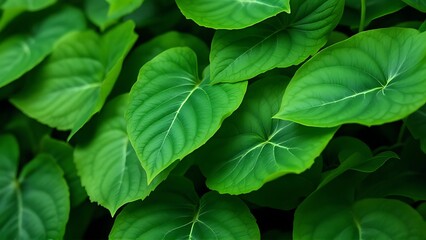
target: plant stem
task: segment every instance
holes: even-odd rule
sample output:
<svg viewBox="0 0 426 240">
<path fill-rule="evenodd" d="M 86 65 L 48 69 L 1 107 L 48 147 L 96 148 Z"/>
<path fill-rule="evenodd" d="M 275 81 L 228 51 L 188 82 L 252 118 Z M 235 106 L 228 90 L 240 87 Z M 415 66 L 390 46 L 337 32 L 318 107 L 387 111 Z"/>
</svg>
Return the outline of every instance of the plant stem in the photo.
<svg viewBox="0 0 426 240">
<path fill-rule="evenodd" d="M 365 22 L 366 6 L 366 1 L 364 0 L 360 0 L 361 4 L 361 12 L 359 28 L 359 32 L 362 32 L 364 29 Z"/>
</svg>

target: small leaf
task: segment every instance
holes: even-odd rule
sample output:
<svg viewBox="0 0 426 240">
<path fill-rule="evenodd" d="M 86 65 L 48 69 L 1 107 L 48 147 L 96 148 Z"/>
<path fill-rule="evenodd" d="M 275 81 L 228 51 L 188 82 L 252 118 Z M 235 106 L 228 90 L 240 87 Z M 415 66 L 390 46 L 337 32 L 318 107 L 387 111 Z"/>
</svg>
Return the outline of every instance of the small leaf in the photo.
<svg viewBox="0 0 426 240">
<path fill-rule="evenodd" d="M 418 212 L 406 203 L 396 200 L 375 198 L 355 200 L 352 186 L 353 180 L 349 175 L 343 175 L 343 178 L 337 179 L 330 184 L 309 196 L 297 209 L 295 213 L 293 235 L 294 239 L 308 240 L 311 239 L 393 239 L 397 240 L 412 239 L 422 239 L 426 234 L 426 223 Z"/>
<path fill-rule="evenodd" d="M 109 17 L 108 15 L 109 7 L 108 3 L 104 0 L 85 0 L 84 3 L 84 10 L 89 20 L 97 26 L 103 31 L 104 30 L 118 21 L 118 19 L 114 17 Z"/>
<path fill-rule="evenodd" d="M 70 7 L 63 7 L 52 12 L 51 10 L 24 15 L 15 22 L 16 24 L 10 23 L 7 29 L 4 30 L 1 35 L 0 48 L 0 87 L 1 87 L 15 80 L 34 67 L 42 61 L 52 50 L 57 41 L 71 31 L 80 30 L 85 27 L 85 22 L 83 14 L 77 9 Z M 11 34 L 15 29 L 19 29 L 19 33 Z"/>
<path fill-rule="evenodd" d="M 68 187 L 62 175 L 62 171 L 48 155 L 39 155 L 25 166 L 19 176 L 17 176 L 18 166 L 18 146 L 16 141 L 11 135 L 1 135 L 0 141 L 0 236 L 5 239 L 61 239 L 64 234 L 70 208 Z"/>
<path fill-rule="evenodd" d="M 133 87 L 130 93 L 129 106 L 127 112 L 127 119 L 129 138 L 147 174 L 148 183 L 160 173 L 174 162 L 184 157 L 205 143 L 218 129 L 224 118 L 230 115 L 240 104 L 245 92 L 247 83 L 210 85 L 208 75 L 202 79 L 198 78 L 197 58 L 194 52 L 186 47 L 178 47 L 164 51 L 141 68 L 138 80 Z"/>
<path fill-rule="evenodd" d="M 78 177 L 77 172 L 75 165 L 73 161 L 73 152 L 74 150 L 68 143 L 57 140 L 46 136 L 42 139 L 41 144 L 41 152 L 49 154 L 53 157 L 64 173 L 64 177 L 69 187 L 71 207 L 74 207 L 80 204 L 87 198 L 87 194 L 81 184 L 80 178 Z"/>
<path fill-rule="evenodd" d="M 377 125 L 402 119 L 419 108 L 426 103 L 426 82 L 423 77 L 426 73 L 426 33 L 419 34 L 418 30 L 399 28 L 388 28 L 368 31 L 357 34 L 345 41 L 336 44 L 320 52 L 303 65 L 296 73 L 284 94 L 280 111 L 275 117 L 293 121 L 309 126 L 326 127 L 338 126 L 347 123 L 357 123 L 365 125 Z"/>
<path fill-rule="evenodd" d="M 404 2 L 414 8 L 422 12 L 426 12 L 426 0 L 401 0 Z"/>
<path fill-rule="evenodd" d="M 406 124 L 413 137 L 420 140 L 421 145 L 421 149 L 426 153 L 426 104 L 419 109 L 415 112 L 408 116 L 405 121 Z"/>
<path fill-rule="evenodd" d="M 108 16 L 112 17 L 119 18 L 128 14 L 132 12 L 142 5 L 143 1 L 145 0 L 106 0 L 109 4 Z"/>
<path fill-rule="evenodd" d="M 176 0 L 176 2 L 181 11 L 186 18 L 194 20 L 198 25 L 211 28 L 220 29 L 239 29 L 247 27 L 283 12 L 290 13 L 290 7 L 289 0 L 217 0 L 213 1 L 207 0 Z"/>
<path fill-rule="evenodd" d="M 218 132 L 200 151 L 199 155 L 201 159 L 199 163 L 203 172 L 207 178 L 207 186 L 222 193 L 239 194 L 259 189 L 263 184 L 289 173 L 300 173 L 308 169 L 314 163 L 314 159 L 319 155 L 335 132 L 337 128 L 313 128 L 300 125 L 293 122 L 274 119 L 271 118 L 279 110 L 279 103 L 286 85 L 286 79 L 282 77 L 275 77 L 260 80 L 251 85 L 240 108 L 228 119 L 224 123 Z"/>
<path fill-rule="evenodd" d="M 212 82 L 216 83 L 221 82 L 235 82 L 249 79 L 261 73 L 277 67 L 287 67 L 298 64 L 319 50 L 327 41 L 327 37 L 337 24 L 343 12 L 344 0 L 324 0 L 308 1 L 295 0 L 291 2 L 292 14 L 283 13 L 256 25 L 245 29 L 234 31 L 217 31 L 212 41 L 212 49 L 210 54 Z"/>
<path fill-rule="evenodd" d="M 23 112 L 43 123 L 61 130 L 72 130 L 70 137 L 78 131 L 90 118 L 94 114 L 100 110 L 115 81 L 118 76 L 123 59 L 137 38 L 133 31 L 134 25 L 129 21 L 118 26 L 100 37 L 92 31 L 80 32 L 70 35 L 60 43 L 46 62 L 27 78 L 31 83 L 24 86 L 22 90 L 11 99 L 12 103 Z"/>
<path fill-rule="evenodd" d="M 95 201 L 108 209 L 113 217 L 119 207 L 126 203 L 145 198 L 162 181 L 167 177 L 169 171 L 166 171 L 161 174 L 149 185 L 147 185 L 146 175 L 130 143 L 127 135 L 124 114 L 127 107 L 128 95 L 123 95 L 116 98 L 107 104 L 93 124 L 95 127 L 95 135 L 85 144 L 78 144 L 74 153 L 74 160 L 83 185 L 86 189 L 91 201 Z"/>
<path fill-rule="evenodd" d="M 214 192 L 209 192 L 199 199 L 191 183 L 187 180 L 183 178 L 172 178 L 163 184 L 145 200 L 130 204 L 124 208 L 117 218 L 114 224 L 109 237 L 111 239 L 191 239 L 195 240 L 212 239 L 224 239 L 253 240 L 260 239 L 260 234 L 254 218 L 247 207 L 241 200 L 236 197 L 224 195 L 220 195 Z"/>
</svg>

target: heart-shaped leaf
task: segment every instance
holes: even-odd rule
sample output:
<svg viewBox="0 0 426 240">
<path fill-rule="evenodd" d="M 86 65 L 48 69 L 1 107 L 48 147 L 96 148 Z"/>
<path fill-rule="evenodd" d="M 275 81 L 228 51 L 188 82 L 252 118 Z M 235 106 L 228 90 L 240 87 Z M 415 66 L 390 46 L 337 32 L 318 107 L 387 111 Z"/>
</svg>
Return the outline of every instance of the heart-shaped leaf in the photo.
<svg viewBox="0 0 426 240">
<path fill-rule="evenodd" d="M 110 239 L 191 239 L 195 240 L 214 239 L 224 239 L 253 240 L 260 239 L 259 230 L 254 218 L 247 207 L 241 200 L 236 197 L 224 195 L 220 195 L 214 192 L 209 192 L 205 194 L 199 199 L 193 187 L 191 182 L 183 178 L 171 178 L 165 182 L 145 200 L 130 204 L 124 208 L 117 218 L 110 234 Z"/>
<path fill-rule="evenodd" d="M 149 183 L 162 171 L 176 161 L 184 157 L 205 143 L 218 129 L 223 120 L 233 112 L 240 104 L 246 89 L 247 83 L 243 82 L 235 84 L 224 84 L 210 85 L 208 74 L 202 79 L 198 78 L 197 55 L 188 47 L 177 47 L 164 51 L 141 68 L 138 80 L 131 90 L 127 118 L 129 138 L 140 160 L 143 167 L 146 171 Z"/>
<path fill-rule="evenodd" d="M 419 108 L 426 103 L 426 82 L 425 78 L 426 72 L 426 33 L 420 33 L 416 30 L 404 28 L 387 28 L 368 31 L 357 34 L 345 41 L 336 44 L 322 51 L 307 62 L 298 70 L 289 85 L 283 97 L 281 108 L 275 117 L 297 122 L 308 126 L 329 127 L 336 126 L 347 123 L 357 123 L 367 125 L 377 125 L 402 119 Z"/>
<path fill-rule="evenodd" d="M 45 63 L 27 78 L 31 83 L 24 86 L 22 90 L 12 98 L 11 102 L 23 112 L 43 123 L 61 130 L 71 130 L 70 137 L 80 129 L 90 118 L 94 114 L 100 110 L 113 86 L 120 71 L 123 59 L 135 41 L 137 37 L 133 31 L 134 26 L 133 22 L 125 22 L 100 37 L 93 31 L 80 32 L 70 35 L 60 43 Z"/>
<path fill-rule="evenodd" d="M 212 49 L 210 54 L 212 82 L 235 82 L 249 79 L 268 70 L 278 67 L 286 67 L 298 64 L 311 55 L 317 52 L 327 41 L 327 37 L 337 24 L 343 12 L 344 0 L 317 0 L 311 1 L 293 0 L 291 2 L 292 14 L 283 13 L 256 25 L 245 29 L 234 31 L 230 31 L 222 30 L 215 33 L 212 43 Z"/>
<path fill-rule="evenodd" d="M 0 87 L 1 87 L 15 80 L 34 67 L 42 61 L 52 50 L 57 41 L 71 31 L 80 30 L 85 27 L 85 22 L 84 15 L 77 9 L 70 7 L 61 7 L 63 8 L 53 10 L 49 9 L 45 11 L 24 15 L 16 20 L 14 25 L 13 21 L 0 35 Z M 11 33 L 18 29 L 20 30 L 14 34 Z"/>
<path fill-rule="evenodd" d="M 68 187 L 63 177 L 63 173 L 52 158 L 47 155 L 39 155 L 24 166 L 18 177 L 18 158 L 19 152 L 18 145 L 13 136 L 3 134 L 0 139 L 0 236 L 4 239 L 61 239 L 64 234 L 70 208 Z"/>
<path fill-rule="evenodd" d="M 275 77 L 260 80 L 251 85 L 240 108 L 228 119 L 224 123 L 218 132 L 199 152 L 201 169 L 207 178 L 207 186 L 222 193 L 238 194 L 245 193 L 258 189 L 265 183 L 288 173 L 300 173 L 306 170 L 314 163 L 314 159 L 319 155 L 335 132 L 337 128 L 313 128 L 300 125 L 293 122 L 274 119 L 271 118 L 279 110 L 279 103 L 288 80 L 284 77 Z"/>
<path fill-rule="evenodd" d="M 107 104 L 93 124 L 95 133 L 89 142 L 82 144 L 78 144 L 74 153 L 74 158 L 82 183 L 85 187 L 90 197 L 91 201 L 95 201 L 110 210 L 112 217 L 118 208 L 126 203 L 140 199 L 144 199 L 157 185 L 167 177 L 169 171 L 162 172 L 151 184 L 147 185 L 146 173 L 142 168 L 134 150 L 131 145 L 127 135 L 126 126 L 124 115 L 127 107 L 128 99 L 128 95 L 121 95 Z"/>
<path fill-rule="evenodd" d="M 290 12 L 290 7 L 289 0 L 217 0 L 213 1 L 207 0 L 175 0 L 178 6 L 186 18 L 194 20 L 198 25 L 218 29 L 240 29 L 250 26 L 263 20 L 276 15 L 281 12 Z"/>
</svg>

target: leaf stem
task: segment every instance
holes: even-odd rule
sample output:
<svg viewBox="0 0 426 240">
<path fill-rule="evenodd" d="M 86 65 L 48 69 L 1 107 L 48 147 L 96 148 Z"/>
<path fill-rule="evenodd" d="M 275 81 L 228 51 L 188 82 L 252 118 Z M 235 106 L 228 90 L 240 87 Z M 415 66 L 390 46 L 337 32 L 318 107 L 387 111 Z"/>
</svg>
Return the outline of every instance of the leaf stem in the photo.
<svg viewBox="0 0 426 240">
<path fill-rule="evenodd" d="M 365 23 L 366 7 L 366 1 L 364 0 L 360 0 L 361 4 L 361 12 L 359 28 L 358 32 L 362 32 L 364 29 Z"/>
</svg>

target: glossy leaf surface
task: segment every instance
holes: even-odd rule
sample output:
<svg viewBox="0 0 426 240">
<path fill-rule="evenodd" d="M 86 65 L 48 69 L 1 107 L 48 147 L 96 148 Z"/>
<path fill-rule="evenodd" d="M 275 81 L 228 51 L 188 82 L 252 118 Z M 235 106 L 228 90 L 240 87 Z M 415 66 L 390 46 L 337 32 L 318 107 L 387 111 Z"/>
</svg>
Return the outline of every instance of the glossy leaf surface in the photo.
<svg viewBox="0 0 426 240">
<path fill-rule="evenodd" d="M 70 35 L 62 41 L 49 59 L 28 78 L 33 84 L 27 85 L 15 96 L 11 99 L 12 103 L 25 113 L 43 123 L 61 130 L 71 130 L 71 136 L 81 128 L 90 118 L 94 114 L 99 111 L 112 88 L 119 73 L 123 59 L 137 38 L 133 31 L 134 25 L 130 22 L 126 22 L 111 30 L 101 37 L 92 31 L 81 32 Z"/>
<path fill-rule="evenodd" d="M 38 64 L 52 51 L 55 44 L 69 32 L 83 29 L 85 25 L 84 15 L 77 9 L 69 7 L 64 7 L 55 11 L 38 13 L 27 15 L 17 20 L 16 24 L 21 27 L 18 27 L 11 23 L 8 29 L 5 29 L 6 32 L 20 29 L 14 35 L 10 34 L 6 37 L 0 34 L 0 86 L 1 87 L 15 80 L 34 67 Z M 27 22 L 23 26 L 18 23 Z M 39 16 L 43 13 L 43 17 Z"/>
<path fill-rule="evenodd" d="M 202 79 L 198 78 L 197 58 L 194 52 L 186 47 L 179 47 L 164 51 L 141 68 L 138 80 L 133 87 L 130 93 L 129 107 L 127 113 L 127 119 L 129 138 L 148 176 L 148 182 L 173 163 L 187 155 L 202 145 L 216 132 L 223 120 L 233 112 L 240 104 L 244 95 L 247 83 L 209 85 L 210 80 L 208 74 Z"/>
<path fill-rule="evenodd" d="M 211 28 L 220 29 L 239 29 L 247 27 L 282 12 L 290 13 L 290 0 L 218 0 L 214 1 L 206 0 L 176 0 L 176 2 L 181 11 L 186 18 L 194 20 L 199 25 Z"/>
<path fill-rule="evenodd" d="M 426 12 L 426 1 L 424 0 L 402 0 L 406 3 L 412 7 L 420 11 L 425 12 Z"/>
<path fill-rule="evenodd" d="M 83 184 L 87 191 L 91 201 L 97 202 L 109 210 L 113 216 L 118 208 L 126 203 L 140 199 L 144 199 L 158 184 L 166 178 L 168 172 L 164 172 L 157 177 L 150 185 L 147 185 L 146 175 L 129 141 L 126 130 L 126 126 L 124 115 L 128 101 L 128 95 L 122 95 L 109 102 L 94 123 L 95 127 L 95 132 L 93 138 L 87 143 L 77 145 L 74 155 L 76 165 Z"/>
<path fill-rule="evenodd" d="M 296 73 L 284 94 L 280 111 L 275 117 L 294 121 L 308 126 L 329 127 L 336 126 L 346 123 L 357 123 L 367 125 L 377 125 L 402 119 L 426 103 L 426 82 L 424 78 L 426 74 L 426 33 L 420 33 L 415 29 L 393 28 L 387 28 L 363 32 L 330 47 L 319 53 L 302 66 Z"/>
<path fill-rule="evenodd" d="M 300 125 L 293 122 L 274 119 L 271 118 L 279 110 L 279 100 L 282 96 L 287 82 L 285 76 L 266 79 L 262 79 L 251 85 L 240 108 L 228 119 L 224 123 L 216 135 L 202 149 L 200 153 L 200 165 L 207 179 L 206 183 L 208 187 L 221 193 L 240 194 L 259 189 L 263 184 L 276 178 L 289 173 L 300 173 L 306 170 L 313 164 L 314 160 L 322 151 L 335 132 L 336 128 L 313 128 Z"/>
<path fill-rule="evenodd" d="M 210 54 L 212 82 L 235 82 L 249 79 L 268 70 L 278 67 L 286 67 L 298 64 L 311 55 L 317 52 L 327 41 L 327 36 L 337 24 L 343 11 L 344 1 L 340 0 L 323 0 L 307 1 L 295 0 L 291 1 L 292 11 L 290 14 L 283 13 L 256 25 L 245 29 L 234 31 L 217 31 L 214 36 L 212 43 L 212 49 Z"/>
<path fill-rule="evenodd" d="M 180 178 L 172 178 L 164 183 L 144 201 L 130 204 L 119 214 L 111 232 L 109 238 L 114 239 L 192 239 L 196 240 L 215 239 L 255 240 L 260 238 L 259 230 L 254 219 L 249 210 L 241 200 L 236 197 L 221 195 L 214 192 L 209 192 L 205 194 L 199 199 L 192 185 L 188 180 Z"/>
<path fill-rule="evenodd" d="M 5 239 L 61 239 L 65 231 L 65 226 L 68 219 L 70 205 L 68 188 L 63 176 L 61 169 L 57 166 L 52 158 L 47 155 L 40 155 L 26 164 L 18 176 L 18 161 L 19 149 L 16 141 L 11 135 L 1 135 L 0 141 L 0 236 Z"/>
</svg>

